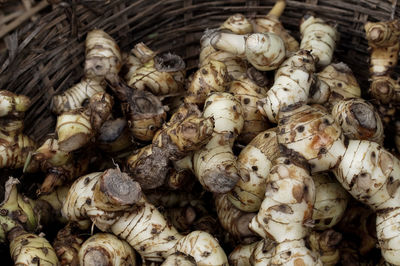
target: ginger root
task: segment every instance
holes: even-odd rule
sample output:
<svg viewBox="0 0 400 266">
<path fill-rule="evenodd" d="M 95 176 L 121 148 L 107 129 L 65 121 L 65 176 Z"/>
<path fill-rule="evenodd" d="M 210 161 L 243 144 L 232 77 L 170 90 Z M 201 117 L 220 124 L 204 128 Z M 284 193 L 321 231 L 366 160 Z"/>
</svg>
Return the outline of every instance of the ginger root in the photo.
<svg viewBox="0 0 400 266">
<path fill-rule="evenodd" d="M 365 27 L 366 37 L 370 48 L 371 56 L 370 64 L 371 84 L 369 90 L 373 97 L 386 104 L 391 103 L 400 103 L 400 87 L 397 81 L 391 77 L 394 68 L 397 64 L 400 47 L 400 20 L 391 20 L 393 21 L 379 22 L 366 22 Z"/>
<path fill-rule="evenodd" d="M 279 20 L 279 18 L 282 14 L 286 6 L 286 0 L 277 0 L 274 6 L 266 16 L 259 18 L 257 18 L 251 21 L 254 29 L 254 32 L 259 33 L 263 33 L 268 32 L 276 34 L 282 39 L 285 45 L 286 51 L 291 52 L 296 52 L 299 48 L 299 44 L 294 37 L 292 37 L 289 33 L 283 26 Z"/>
<path fill-rule="evenodd" d="M 29 233 L 20 227 L 16 227 L 9 233 L 8 238 L 10 242 L 10 253 L 15 265 L 42 265 L 55 266 L 60 265 L 54 249 L 50 244 L 44 237 Z"/>
<path fill-rule="evenodd" d="M 119 239 L 115 236 L 111 234 L 105 233 L 97 233 L 86 240 L 81 246 L 79 253 L 79 265 L 84 266 L 98 265 L 123 266 L 136 266 L 136 256 L 134 251 L 132 247 L 125 241 Z"/>
<path fill-rule="evenodd" d="M 30 100 L 28 97 L 21 95 L 17 95 L 8 91 L 2 90 L 0 93 L 0 168 L 19 168 L 23 167 L 28 156 L 36 147 L 36 143 L 27 136 L 22 133 L 23 127 L 23 119 L 25 111 L 30 107 Z M 29 171 L 34 171 L 37 166 L 32 164 L 30 167 Z"/>
</svg>

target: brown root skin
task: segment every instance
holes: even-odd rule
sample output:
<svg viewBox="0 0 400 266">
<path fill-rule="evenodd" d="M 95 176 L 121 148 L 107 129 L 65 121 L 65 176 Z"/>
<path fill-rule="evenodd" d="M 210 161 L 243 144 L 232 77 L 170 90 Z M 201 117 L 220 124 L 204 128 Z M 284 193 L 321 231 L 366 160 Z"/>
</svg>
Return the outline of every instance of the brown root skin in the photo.
<svg viewBox="0 0 400 266">
<path fill-rule="evenodd" d="M 175 161 L 183 158 L 188 153 L 199 149 L 206 144 L 211 137 L 214 123 L 212 118 L 203 118 L 199 117 L 198 108 L 192 109 L 192 105 L 184 105 L 174 114 L 169 122 L 163 126 L 162 130 L 156 133 L 153 139 L 153 143 L 139 150 L 137 154 L 130 156 L 127 161 L 128 168 L 134 177 L 141 185 L 145 189 L 150 189 L 155 188 L 163 184 L 167 176 L 170 161 Z"/>
<path fill-rule="evenodd" d="M 27 136 L 22 133 L 23 125 L 23 120 L 15 120 L 12 118 L 2 118 L 0 121 L 0 168 L 9 168 L 14 169 L 23 167 L 28 157 L 29 153 L 34 151 L 36 148 L 36 143 L 31 139 Z M 38 165 L 33 163 L 29 167 L 28 171 L 32 172 L 36 171 Z"/>
<path fill-rule="evenodd" d="M 196 219 L 196 211 L 192 206 L 188 205 L 189 206 L 181 207 L 169 208 L 162 212 L 165 217 L 179 232 L 183 232 L 188 231 L 188 230 Z"/>
<path fill-rule="evenodd" d="M 342 219 L 337 227 L 341 232 L 347 235 L 353 235 L 360 239 L 360 243 L 358 249 L 361 255 L 365 255 L 372 251 L 371 250 L 377 246 L 378 242 L 376 238 L 376 216 L 374 212 L 370 209 L 365 206 L 360 204 L 356 202 L 352 202 L 348 207 Z"/>
<path fill-rule="evenodd" d="M 97 138 L 97 143 L 99 144 L 99 148 L 104 151 L 113 153 L 121 151 L 126 149 L 134 145 L 135 143 L 132 138 L 130 132 L 128 128 L 128 124 L 126 120 L 122 118 L 118 118 L 114 120 L 108 120 L 104 122 L 102 126 L 99 130 L 99 134 Z"/>
<path fill-rule="evenodd" d="M 124 77 L 125 80 L 128 80 L 133 74 L 136 70 L 143 66 L 143 64 L 139 59 L 139 58 L 135 56 L 132 52 L 126 53 L 128 52 L 123 52 L 122 55 L 122 66 L 121 70 L 119 74 Z"/>
<path fill-rule="evenodd" d="M 331 266 L 335 265 L 339 262 L 340 258 L 340 254 L 338 248 L 342 237 L 341 233 L 336 232 L 331 229 L 321 232 L 314 231 L 309 235 L 307 239 L 309 244 L 312 251 L 319 253 L 321 260 L 324 264 L 324 265 Z"/>
<path fill-rule="evenodd" d="M 84 174 L 88 169 L 90 160 L 86 153 L 75 158 L 73 158 L 64 164 L 59 166 L 54 166 L 47 160 L 41 162 L 41 170 L 47 173 L 46 177 L 37 193 L 38 195 L 51 193 L 55 188 L 71 181 Z"/>
<path fill-rule="evenodd" d="M 61 211 L 62 206 L 63 202 L 66 198 L 69 188 L 67 185 L 58 187 L 52 192 L 46 195 L 40 195 L 36 201 L 35 211 L 40 213 L 38 214 L 45 219 L 47 215 L 48 216 L 47 221 L 49 222 L 43 222 L 44 226 L 55 220 L 56 220 L 63 224 L 68 221 L 62 216 Z M 52 210 L 46 211 L 50 206 Z M 49 215 L 45 213 L 50 213 Z"/>
<path fill-rule="evenodd" d="M 109 94 L 105 93 L 95 93 L 90 99 L 89 106 L 90 114 L 91 112 L 90 120 L 93 128 L 97 134 L 101 127 L 104 122 L 108 120 L 111 116 L 112 112 L 112 108 L 114 103 L 113 99 Z"/>
<path fill-rule="evenodd" d="M 216 50 L 210 45 L 202 49 L 203 53 L 200 56 L 199 63 L 199 67 L 202 67 L 210 63 L 211 60 L 219 61 L 225 64 L 230 81 L 231 80 L 235 80 L 239 78 L 245 74 L 248 67 L 247 61 L 242 58 L 231 53 L 220 50 Z M 189 84 L 192 81 L 188 81 Z"/>
<path fill-rule="evenodd" d="M 248 258 L 248 261 L 246 260 L 246 264 L 248 262 L 249 266 L 255 265 L 259 266 L 264 265 L 269 265 L 271 261 L 274 251 L 275 253 L 275 248 L 277 244 L 271 240 L 267 238 L 262 240 L 255 243 L 255 246 L 247 246 L 247 249 L 251 248 L 251 254 Z M 236 266 L 240 266 L 242 265 L 238 265 Z"/>
<path fill-rule="evenodd" d="M 138 202 L 142 197 L 141 187 L 140 187 L 139 183 L 132 181 L 132 178 L 128 174 L 121 172 L 118 167 L 117 169 L 109 169 L 104 172 L 101 176 L 94 190 L 94 201 L 97 207 L 101 208 L 103 210 L 116 211 L 114 210 L 124 209 Z"/>
<path fill-rule="evenodd" d="M 272 122 L 277 123 L 283 111 L 290 109 L 294 109 L 308 101 L 310 88 L 313 82 L 313 74 L 315 70 L 315 62 L 309 51 L 305 50 L 299 50 L 288 58 L 288 59 L 281 64 L 275 75 L 274 85 L 268 91 L 266 97 L 262 99 L 258 102 L 258 107 L 261 114 L 267 117 Z"/>
<path fill-rule="evenodd" d="M 54 188 L 63 184 L 66 178 L 64 175 L 57 174 L 53 173 L 51 173 L 47 175 L 40 188 L 40 189 L 37 190 L 37 195 L 47 194 L 51 192 Z"/>
<path fill-rule="evenodd" d="M 199 231 L 193 231 L 180 239 L 174 247 L 174 251 L 177 251 L 193 257 L 197 265 L 211 266 L 223 266 L 228 264 L 228 260 L 226 255 L 216 239 L 211 235 L 205 232 Z"/>
<path fill-rule="evenodd" d="M 194 185 L 195 179 L 195 177 L 192 172 L 188 170 L 184 170 L 178 171 L 173 168 L 169 169 L 169 170 L 165 184 L 167 188 L 173 190 L 177 190 L 192 191 L 192 189 L 195 184 Z"/>
<path fill-rule="evenodd" d="M 165 147 L 167 151 L 168 158 L 173 161 L 180 160 L 190 152 L 198 150 L 210 141 L 213 131 L 214 121 L 212 117 L 208 118 L 202 118 L 195 115 L 190 115 L 182 121 L 167 124 L 161 131 L 157 132 L 153 140 L 153 146 L 161 147 Z"/>
<path fill-rule="evenodd" d="M 154 58 L 157 54 L 158 53 L 152 50 L 146 45 L 142 42 L 138 43 L 137 43 L 131 51 L 131 53 L 135 55 L 143 64 L 149 61 Z"/>
<path fill-rule="evenodd" d="M 43 237 L 33 234 L 27 232 L 19 227 L 14 229 L 9 235 L 10 247 L 10 253 L 15 265 L 52 265 L 56 266 L 60 264 L 53 248 L 47 240 Z"/>
<path fill-rule="evenodd" d="M 175 72 L 184 70 L 186 66 L 185 63 L 181 57 L 177 55 L 169 53 L 165 53 L 167 54 L 162 54 L 155 57 L 154 60 L 155 67 L 158 71 L 165 72 Z"/>
<path fill-rule="evenodd" d="M 15 169 L 24 167 L 25 162 L 28 157 L 29 153 L 34 151 L 37 145 L 30 138 L 22 134 L 15 137 L 18 139 L 17 143 L 0 138 L 2 142 L 0 145 L 0 155 L 1 161 L 0 168 L 8 168 Z M 28 172 L 34 172 L 36 169 L 36 165 L 30 165 Z"/>
<path fill-rule="evenodd" d="M 257 94 L 258 93 L 262 93 L 263 95 L 263 91 L 267 92 L 267 87 L 270 81 L 265 72 L 262 72 L 253 67 L 248 67 L 246 73 L 246 77 L 259 87 L 261 87 L 261 90 L 256 89 Z"/>
<path fill-rule="evenodd" d="M 208 144 L 201 150 L 196 152 L 193 157 L 194 173 L 206 190 L 216 193 L 226 193 L 232 189 L 240 178 L 236 163 L 236 158 L 232 152 L 232 147 L 234 139 L 234 135 L 230 133 L 224 134 L 215 134 Z"/>
<path fill-rule="evenodd" d="M 379 100 L 383 103 L 386 104 L 393 103 L 398 104 L 400 101 L 400 85 L 398 80 L 394 80 L 389 76 L 378 76 L 376 77 L 372 77 L 372 80 L 371 85 L 369 91 L 374 98 Z"/>
<path fill-rule="evenodd" d="M 273 250 L 273 255 L 271 259 L 270 265 L 309 265 L 322 266 L 324 265 L 318 255 L 307 248 L 305 244 L 304 240 L 293 240 L 277 244 L 274 251 Z"/>
<path fill-rule="evenodd" d="M 380 22 L 367 22 L 365 25 L 366 37 L 372 47 L 388 47 L 397 44 L 400 37 L 400 20 L 390 20 L 392 21 Z"/>
<path fill-rule="evenodd" d="M 377 236 L 382 255 L 386 261 L 392 264 L 400 264 L 399 255 L 399 249 L 396 244 L 400 236 L 394 229 L 392 225 L 398 223 L 399 215 L 399 203 L 400 165 L 400 161 L 393 155 L 376 143 L 368 141 L 350 140 L 346 146 L 346 153 L 342 155 L 342 159 L 334 170 L 337 179 L 348 191 L 353 197 L 371 207 L 377 213 L 376 226 Z M 351 161 L 351 166 L 348 165 Z"/>
<path fill-rule="evenodd" d="M 170 167 L 170 163 L 168 158 L 163 150 L 157 147 L 153 147 L 153 145 L 149 145 L 137 151 L 137 153 L 130 156 L 127 160 L 127 169 L 132 175 L 135 180 L 140 183 L 141 187 L 146 190 L 158 187 L 164 184 L 168 170 Z"/>
<path fill-rule="evenodd" d="M 188 193 L 181 191 L 177 191 L 161 190 L 158 189 L 154 190 L 150 190 L 145 192 L 147 201 L 157 207 L 160 207 L 171 208 L 189 204 L 192 201 L 199 197 L 195 192 L 193 193 Z"/>
<path fill-rule="evenodd" d="M 15 178 L 10 177 L 5 185 L 4 201 L 0 205 L 3 214 L 0 217 L 0 242 L 4 242 L 9 231 L 16 227 L 21 227 L 25 230 L 32 231 L 36 229 L 39 223 L 38 218 L 34 211 L 34 204 L 32 200 L 26 199 L 25 202 L 22 195 L 18 193 L 16 185 L 19 184 L 19 180 Z"/>
<path fill-rule="evenodd" d="M 56 253 L 61 265 L 64 266 L 79 266 L 78 254 L 81 246 L 84 241 L 82 234 L 76 224 L 70 223 L 58 232 L 53 244 Z"/>
<path fill-rule="evenodd" d="M 48 138 L 34 153 L 31 159 L 40 163 L 42 170 L 52 167 L 57 166 L 61 166 L 67 163 L 72 160 L 72 154 L 67 152 L 61 151 L 58 144 L 58 140 L 53 138 Z"/>
<path fill-rule="evenodd" d="M 255 242 L 247 245 L 240 245 L 236 246 L 234 250 L 230 253 L 228 258 L 229 260 L 230 265 L 235 266 L 251 266 L 250 259 L 250 258 L 254 251 L 256 246 L 259 242 Z"/>
<path fill-rule="evenodd" d="M 214 131 L 210 140 L 203 148 L 195 152 L 192 158 L 192 168 L 194 173 L 204 188 L 212 192 L 219 193 L 225 193 L 231 190 L 239 179 L 236 161 L 236 157 L 233 153 L 232 149 L 235 139 L 241 132 L 244 123 L 243 112 L 240 102 L 232 95 L 228 93 L 213 93 L 206 99 L 205 106 L 203 113 L 203 117 L 214 119 Z"/>
<path fill-rule="evenodd" d="M 150 92 L 146 91 L 135 90 L 126 85 L 122 80 L 113 76 L 108 76 L 107 80 L 111 88 L 122 103 L 122 108 L 125 116 L 128 122 L 128 125 L 134 137 L 143 141 L 148 141 L 153 139 L 154 135 L 164 122 L 166 118 L 166 112 L 160 100 Z"/>
</svg>

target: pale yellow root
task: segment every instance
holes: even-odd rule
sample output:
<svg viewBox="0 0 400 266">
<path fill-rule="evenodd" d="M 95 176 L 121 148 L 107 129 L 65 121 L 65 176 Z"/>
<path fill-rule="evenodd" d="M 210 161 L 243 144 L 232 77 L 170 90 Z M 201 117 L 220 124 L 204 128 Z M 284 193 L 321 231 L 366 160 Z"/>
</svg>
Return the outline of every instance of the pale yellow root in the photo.
<svg viewBox="0 0 400 266">
<path fill-rule="evenodd" d="M 62 94 L 53 96 L 52 102 L 51 104 L 51 108 L 54 113 L 59 115 L 63 112 L 77 109 L 82 107 L 82 104 L 96 93 L 100 92 L 104 92 L 106 85 L 104 81 L 100 81 L 95 79 L 84 78 L 81 81 L 65 91 Z"/>
<path fill-rule="evenodd" d="M 284 243 L 285 241 L 300 240 L 304 238 L 307 234 L 312 221 L 312 217 L 313 205 L 315 201 L 315 190 L 313 181 L 307 170 L 297 162 L 284 157 L 279 157 L 273 166 L 267 181 L 267 187 L 264 200 L 257 215 L 251 221 L 249 228 L 264 238 L 269 238 L 279 243 Z"/>
<path fill-rule="evenodd" d="M 155 57 L 147 62 L 141 67 L 136 70 L 127 80 L 127 83 L 130 87 L 141 90 L 147 90 L 151 92 L 155 95 L 167 95 L 182 92 L 184 88 L 185 74 L 185 63 L 179 56 L 172 54 L 164 54 Z"/>
<path fill-rule="evenodd" d="M 193 156 L 193 170 L 197 178 L 205 189 L 213 192 L 222 193 L 226 193 L 234 187 L 239 178 L 237 167 L 236 158 L 232 151 L 234 141 L 241 131 L 244 123 L 243 114 L 240 102 L 235 99 L 233 95 L 226 93 L 213 93 L 206 99 L 203 117 L 207 118 L 212 117 L 214 120 L 214 131 L 210 140 L 203 148 L 195 152 Z"/>
<path fill-rule="evenodd" d="M 259 101 L 259 111 L 265 116 L 273 123 L 277 123 L 279 119 L 281 111 L 284 110 L 293 109 L 299 105 L 304 104 L 308 101 L 310 88 L 313 80 L 312 76 L 315 70 L 315 64 L 313 58 L 309 52 L 305 50 L 300 50 L 294 54 L 281 64 L 278 70 L 276 71 L 274 84 L 267 93 L 267 96 Z"/>
<path fill-rule="evenodd" d="M 229 84 L 229 77 L 227 71 L 226 65 L 220 61 L 210 60 L 209 64 L 205 65 L 198 70 L 195 74 L 188 88 L 188 93 L 184 100 L 186 104 L 187 103 L 193 103 L 203 105 L 208 95 L 212 92 L 220 92 L 225 91 Z"/>
<path fill-rule="evenodd" d="M 391 103 L 400 103 L 400 87 L 397 80 L 393 79 L 391 75 L 398 61 L 398 55 L 400 48 L 400 20 L 395 20 L 380 22 L 367 22 L 365 25 L 366 38 L 367 38 L 371 53 L 370 67 L 370 71 L 372 82 L 369 90 L 373 97 L 386 104 Z"/>
<path fill-rule="evenodd" d="M 302 20 L 300 27 L 300 31 L 302 36 L 301 44 L 300 45 L 300 49 L 311 51 L 311 53 L 316 61 L 318 66 L 323 67 L 328 65 L 331 63 L 333 54 L 336 44 L 339 39 L 339 35 L 335 28 L 327 23 L 323 20 L 319 18 L 312 16 L 308 16 Z"/>
<path fill-rule="evenodd" d="M 384 136 L 384 127 L 379 114 L 372 104 L 360 98 L 352 98 L 354 99 L 343 100 L 338 102 L 333 106 L 332 113 L 336 123 L 340 125 L 343 131 L 343 134 L 350 139 L 367 140 L 383 144 Z"/>
<path fill-rule="evenodd" d="M 316 82 L 311 90 L 309 102 L 314 103 L 322 104 L 330 110 L 338 101 L 347 99 L 352 98 L 361 98 L 361 90 L 359 85 L 351 69 L 347 65 L 342 62 L 334 64 L 327 65 L 321 72 L 317 73 L 317 78 Z"/>
<path fill-rule="evenodd" d="M 34 151 L 36 148 L 36 143 L 31 139 L 27 136 L 22 133 L 23 127 L 23 120 L 7 120 L 0 120 L 0 168 L 20 168 L 24 166 L 25 162 L 28 157 L 29 153 Z M 31 165 L 30 168 L 36 168 L 37 165 Z M 33 171 L 36 169 L 30 169 Z"/>
<path fill-rule="evenodd" d="M 276 127 L 260 133 L 242 150 L 238 157 L 237 161 L 240 178 L 233 189 L 228 193 L 228 197 L 235 207 L 243 211 L 250 212 L 254 212 L 258 211 L 264 198 L 266 187 L 267 178 L 269 174 L 273 162 L 279 154 L 279 149 L 277 140 Z"/>
<path fill-rule="evenodd" d="M 10 240 L 10 253 L 15 265 L 36 265 L 55 266 L 59 265 L 59 261 L 53 248 L 47 240 L 43 237 L 33 234 L 27 232 L 19 228 L 17 228 L 11 232 L 9 236 Z"/>
<path fill-rule="evenodd" d="M 243 14 L 238 13 L 231 16 L 220 26 L 220 29 L 227 29 L 237 34 L 245 34 L 252 33 L 253 29 L 252 25 L 251 24 Z"/>
<path fill-rule="evenodd" d="M 323 230 L 331 228 L 337 224 L 342 218 L 345 212 L 347 206 L 348 198 L 349 200 L 348 194 L 344 189 L 337 181 L 333 179 L 326 173 L 320 173 L 312 175 L 314 181 L 316 193 L 316 199 L 314 205 L 313 216 L 314 224 L 314 229 L 319 230 Z"/>
<path fill-rule="evenodd" d="M 85 60 L 84 71 L 86 77 L 101 80 L 107 75 L 117 75 L 122 65 L 122 57 L 118 46 L 114 39 L 108 34 L 101 30 L 96 29 L 91 31 L 87 35 L 85 45 L 86 49 L 85 54 Z"/>
<path fill-rule="evenodd" d="M 253 237 L 254 233 L 251 232 L 249 228 L 249 224 L 252 219 L 255 215 L 255 213 L 244 212 L 236 208 L 228 199 L 227 194 L 223 194 L 215 196 L 215 202 L 217 214 L 222 227 L 229 232 L 232 237 L 236 239 L 243 240 L 243 239 Z"/>
<path fill-rule="evenodd" d="M 58 142 L 60 150 L 67 152 L 73 151 L 83 147 L 87 144 L 94 134 L 90 121 L 90 117 L 82 108 L 77 110 L 63 113 L 57 119 L 56 130 L 58 138 Z"/>
<path fill-rule="evenodd" d="M 259 33 L 263 33 L 268 32 L 276 34 L 282 39 L 285 44 L 286 52 L 296 52 L 299 48 L 299 44 L 296 39 L 292 36 L 290 34 L 283 26 L 279 19 L 283 12 L 286 6 L 285 0 L 278 0 L 270 11 L 266 16 L 252 20 L 253 28 L 254 28 L 254 32 Z"/>
<path fill-rule="evenodd" d="M 342 157 L 346 149 L 342 137 L 342 131 L 339 125 L 335 124 L 333 117 L 321 109 L 305 105 L 292 111 L 284 112 L 280 121 L 278 129 L 278 141 L 285 149 L 289 154 L 298 153 L 310 164 L 312 173 L 326 171 L 335 167 Z"/>
<path fill-rule="evenodd" d="M 125 241 L 119 239 L 115 236 L 111 234 L 105 233 L 97 233 L 85 241 L 82 245 L 79 251 L 79 261 L 80 265 L 85 266 L 105 265 L 114 266 L 136 266 L 136 257 L 135 252 L 131 246 Z"/>
<path fill-rule="evenodd" d="M 286 6 L 286 1 L 284 0 L 276 0 L 276 2 L 272 9 L 269 11 L 268 16 L 274 16 L 278 18 L 282 15 Z"/>
<path fill-rule="evenodd" d="M 251 266 L 250 261 L 250 257 L 252 254 L 256 246 L 259 242 L 254 242 L 254 243 L 246 245 L 238 245 L 229 255 L 229 261 L 230 265 L 235 266 Z"/>
<path fill-rule="evenodd" d="M 339 262 L 340 258 L 340 253 L 338 247 L 342 238 L 341 234 L 331 229 L 321 232 L 313 231 L 308 237 L 308 242 L 310 246 L 311 250 L 319 254 L 323 265 L 330 266 L 334 266 Z"/>
<path fill-rule="evenodd" d="M 9 91 L 4 90 L 0 90 L 0 117 L 11 116 L 18 116 L 26 111 L 27 111 L 31 104 L 31 102 L 29 98 L 25 96 L 21 95 L 17 95 Z"/>
<path fill-rule="evenodd" d="M 198 265 L 227 265 L 227 259 L 225 254 L 214 237 L 204 232 L 195 231 L 185 237 L 179 234 L 175 228 L 169 224 L 159 211 L 142 196 L 140 186 L 127 175 L 116 169 L 110 169 L 103 173 L 94 173 L 80 178 L 72 185 L 62 210 L 64 216 L 73 221 L 82 222 L 89 218 L 101 231 L 108 231 L 125 240 L 146 260 L 160 262 L 177 251 L 193 257 Z M 204 257 L 205 252 L 209 255 Z"/>
</svg>

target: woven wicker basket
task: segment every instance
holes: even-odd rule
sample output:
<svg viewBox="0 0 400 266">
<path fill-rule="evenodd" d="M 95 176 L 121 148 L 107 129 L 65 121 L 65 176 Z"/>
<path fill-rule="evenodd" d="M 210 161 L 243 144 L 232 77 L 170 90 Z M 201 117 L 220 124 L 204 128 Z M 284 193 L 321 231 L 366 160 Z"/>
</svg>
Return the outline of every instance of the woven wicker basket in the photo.
<svg viewBox="0 0 400 266">
<path fill-rule="evenodd" d="M 0 89 L 5 89 L 31 97 L 33 105 L 26 116 L 25 129 L 26 133 L 38 141 L 43 140 L 47 135 L 54 132 L 56 116 L 52 114 L 49 107 L 53 95 L 62 92 L 78 81 L 83 74 L 84 42 L 87 32 L 94 28 L 102 28 L 116 39 L 122 50 L 129 51 L 138 41 L 143 41 L 152 48 L 161 51 L 172 51 L 182 56 L 186 62 L 189 71 L 196 69 L 199 50 L 199 40 L 204 29 L 216 27 L 229 16 L 235 13 L 243 13 L 249 18 L 265 15 L 273 5 L 276 0 L 233 0 L 229 1 L 219 0 L 81 0 L 55 1 L 21 0 L 35 3 L 8 23 L 4 22 L 1 11 L 2 7 L 9 8 L 17 0 L 0 0 L 0 41 L 4 47 L 0 51 Z M 299 39 L 298 31 L 300 19 L 308 12 L 312 12 L 323 19 L 336 22 L 341 36 L 341 40 L 336 50 L 336 60 L 345 62 L 352 68 L 365 93 L 368 87 L 368 53 L 363 26 L 366 21 L 388 20 L 400 16 L 400 5 L 394 0 L 287 0 L 287 6 L 281 19 L 285 27 L 291 31 L 295 37 Z"/>
</svg>

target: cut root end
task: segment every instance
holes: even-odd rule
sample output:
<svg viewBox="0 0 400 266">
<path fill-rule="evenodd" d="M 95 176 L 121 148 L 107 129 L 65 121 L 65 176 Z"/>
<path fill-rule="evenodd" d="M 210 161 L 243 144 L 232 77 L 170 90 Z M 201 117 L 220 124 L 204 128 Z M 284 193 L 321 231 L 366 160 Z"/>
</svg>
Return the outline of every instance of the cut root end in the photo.
<svg viewBox="0 0 400 266">
<path fill-rule="evenodd" d="M 118 169 L 108 169 L 103 174 L 100 179 L 100 189 L 102 193 L 107 196 L 108 200 L 114 205 L 131 205 L 138 202 L 142 198 L 141 188 L 139 184 L 131 179 L 127 174 L 122 172 Z"/>
</svg>

